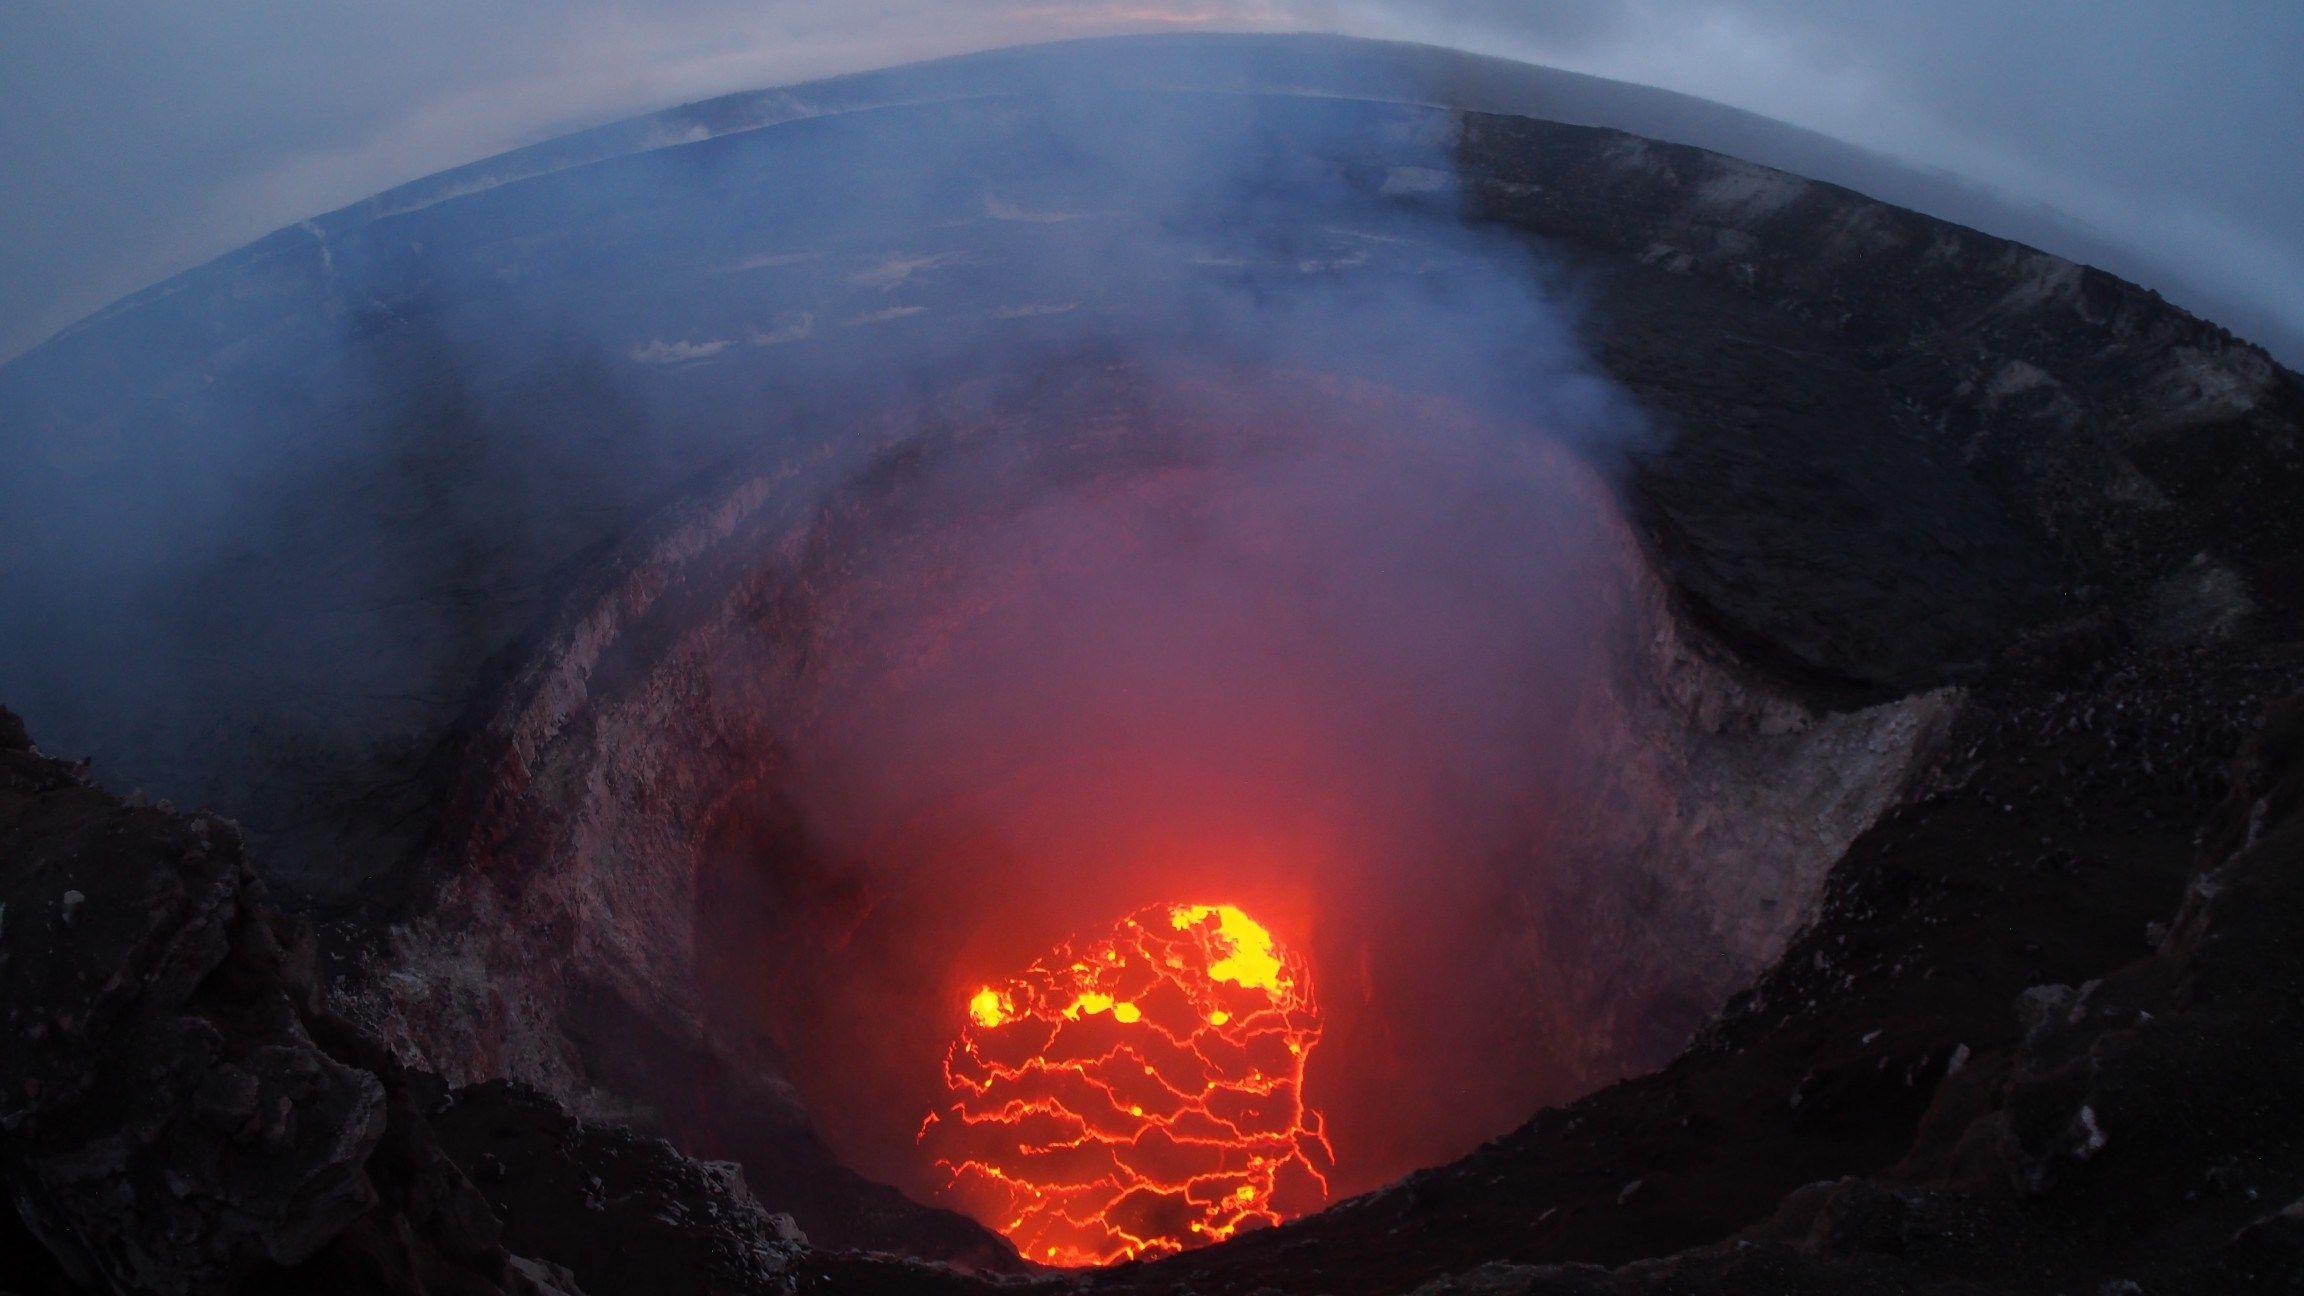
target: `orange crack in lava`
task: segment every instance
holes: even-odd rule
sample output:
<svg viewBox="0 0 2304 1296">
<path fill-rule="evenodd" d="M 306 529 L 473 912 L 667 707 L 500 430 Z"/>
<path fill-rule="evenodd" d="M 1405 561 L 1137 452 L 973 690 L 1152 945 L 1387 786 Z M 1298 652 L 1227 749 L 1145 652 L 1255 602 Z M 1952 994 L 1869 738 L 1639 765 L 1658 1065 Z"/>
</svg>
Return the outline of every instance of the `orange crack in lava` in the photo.
<svg viewBox="0 0 2304 1296">
<path fill-rule="evenodd" d="M 969 1000 L 961 1033 L 945 1055 L 944 1077 L 955 1101 L 925 1118 L 919 1137 L 951 1177 L 950 1193 L 961 1206 L 1003 1232 L 1031 1259 L 1061 1266 L 1095 1265 L 1176 1252 L 1314 1210 L 1326 1200 L 1332 1157 L 1320 1115 L 1303 1103 L 1304 1068 L 1321 1029 L 1307 967 L 1247 914 L 1232 905 L 1178 905 L 1147 908 L 1121 921 L 1108 936 L 1077 948 L 1068 942 L 1003 985 L 983 987 Z"/>
</svg>

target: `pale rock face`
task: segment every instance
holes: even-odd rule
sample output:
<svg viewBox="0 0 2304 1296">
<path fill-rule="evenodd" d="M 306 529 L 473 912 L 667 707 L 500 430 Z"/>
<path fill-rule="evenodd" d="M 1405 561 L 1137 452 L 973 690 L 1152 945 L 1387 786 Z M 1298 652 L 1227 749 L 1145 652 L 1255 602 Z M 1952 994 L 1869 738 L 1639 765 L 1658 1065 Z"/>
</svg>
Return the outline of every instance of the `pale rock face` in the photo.
<svg viewBox="0 0 2304 1296">
<path fill-rule="evenodd" d="M 436 910 L 397 932 L 389 961 L 356 994 L 356 1008 L 412 1060 L 463 1082 L 505 1073 L 539 1086 L 584 1113 L 627 1116 L 648 1102 L 599 1081 L 574 1023 L 603 992 L 690 1047 L 744 1064 L 749 1049 L 699 1007 L 698 827 L 731 789 L 754 788 L 783 685 L 775 671 L 725 668 L 778 580 L 778 564 L 808 549 L 807 474 L 746 474 L 722 494 L 685 503 L 602 568 L 609 575 L 550 632 L 491 722 L 501 780 Z M 1811 916 L 1825 870 L 1924 770 L 1961 698 L 1948 688 L 1852 711 L 1819 711 L 1742 671 L 1673 614 L 1670 597 L 1606 488 L 1593 479 L 1569 490 L 1601 535 L 1608 663 L 1577 712 L 1572 743 L 1598 774 L 1560 808 L 1520 903 L 1534 913 L 1572 907 L 1582 934 L 1570 945 L 1531 942 L 1491 969 L 1498 982 L 1547 985 L 1564 1082 L 1585 1088 L 1663 1062 L 1712 1007 L 1743 986 Z M 677 591 L 700 591 L 706 573 L 751 553 L 756 569 L 695 609 L 639 676 L 594 693 L 595 664 L 627 652 L 624 637 Z M 762 1109 L 794 1123 L 807 1119 L 790 1088 L 765 1064 L 755 1072 Z M 813 597 L 837 607 L 843 592 L 817 577 Z M 821 632 L 802 624 L 780 632 L 804 644 Z M 924 625 L 946 614 L 931 603 L 911 608 Z"/>
<path fill-rule="evenodd" d="M 1800 200 L 1808 188 L 1808 182 L 1794 175 L 1723 158 L 1715 175 L 1701 184 L 1697 190 L 1696 207 L 1700 212 L 1731 222 L 1742 221 L 1772 215 Z"/>
</svg>

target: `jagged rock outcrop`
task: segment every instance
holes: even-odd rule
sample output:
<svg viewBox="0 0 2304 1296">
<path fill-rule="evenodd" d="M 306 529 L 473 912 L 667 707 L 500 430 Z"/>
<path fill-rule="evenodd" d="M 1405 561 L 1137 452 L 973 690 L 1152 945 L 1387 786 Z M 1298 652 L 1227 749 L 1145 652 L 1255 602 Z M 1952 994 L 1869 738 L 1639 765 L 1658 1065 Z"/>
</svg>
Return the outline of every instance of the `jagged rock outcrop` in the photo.
<svg viewBox="0 0 2304 1296">
<path fill-rule="evenodd" d="M 2197 868 L 2172 923 L 2155 925 L 2152 953 L 2082 984 L 2033 986 L 2011 1008 L 2025 1030 L 2013 1047 L 1976 1057 L 1943 1080 L 1911 1154 L 1886 1173 L 1818 1183 L 1793 1194 L 1772 1217 L 1723 1244 L 1626 1267 L 1492 1265 L 1417 1287 L 1418 1296 L 1633 1296 L 1637 1293 L 1820 1293 L 2030 1291 L 2285 1293 L 2304 1289 L 2304 1117 L 2295 1080 L 2304 1070 L 2304 752 L 2304 696 L 2275 708 L 2235 768 L 2232 794 L 2203 830 Z"/>
<path fill-rule="evenodd" d="M 433 1120 L 442 1142 L 457 1163 L 470 1169 L 477 1185 L 505 1224 L 506 1243 L 519 1253 L 550 1256 L 573 1274 L 588 1296 L 746 1296 L 791 1290 L 791 1271 L 806 1239 L 789 1216 L 765 1212 L 733 1163 L 691 1161 L 664 1142 L 616 1126 L 578 1120 L 541 1092 L 498 1080 L 460 1090 Z"/>
<path fill-rule="evenodd" d="M 374 1290 L 519 1291 L 485 1204 L 431 1144 L 402 1075 L 319 1009 L 310 929 L 269 910 L 234 826 L 213 816 L 124 804 L 88 781 L 85 769 L 39 755 L 14 715 L 0 711 L 0 1007 L 10 1045 L 0 1055 L 0 1169 L 13 1210 L 72 1280 L 94 1289 L 179 1294 L 240 1290 L 296 1270 Z"/>
<path fill-rule="evenodd" d="M 798 1238 L 778 1231 L 729 1170 L 691 1162 L 665 1145 L 583 1128 L 541 1099 L 491 1090 L 454 1102 L 436 1079 L 402 1069 L 379 1043 L 322 1008 L 310 926 L 270 909 L 234 826 L 214 816 L 125 803 L 96 787 L 82 767 L 40 755 L 13 714 L 0 709 L 0 1029 L 0 1181 L 8 1211 L 0 1227 L 0 1290 L 202 1296 L 213 1293 L 433 1293 L 439 1296 L 585 1296 L 569 1266 L 602 1273 L 605 1291 L 777 1292 Z M 529 1260 L 505 1249 L 504 1198 L 478 1189 L 459 1162 L 478 1169 L 491 1190 L 532 1177 L 594 1194 L 555 1231 L 523 1213 L 512 1234 L 552 1254 Z M 508 1111 L 550 1135 L 511 1159 L 495 1146 L 491 1113 Z"/>
</svg>

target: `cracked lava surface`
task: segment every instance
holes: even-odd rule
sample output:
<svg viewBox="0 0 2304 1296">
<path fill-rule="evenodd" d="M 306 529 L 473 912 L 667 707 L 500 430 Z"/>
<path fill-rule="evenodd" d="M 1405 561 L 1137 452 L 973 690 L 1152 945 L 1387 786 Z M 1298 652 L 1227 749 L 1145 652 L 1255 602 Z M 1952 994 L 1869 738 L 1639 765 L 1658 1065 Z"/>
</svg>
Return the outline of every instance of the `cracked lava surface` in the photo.
<svg viewBox="0 0 2304 1296">
<path fill-rule="evenodd" d="M 1032 1261 L 1061 1266 L 1099 1265 L 1180 1251 L 1300 1215 L 1325 1203 L 1333 1159 L 1320 1114 L 1304 1102 L 1304 1070 L 1322 1031 L 1309 969 L 1266 928 L 1234 905 L 1175 904 L 1139 910 L 1093 941 L 1066 943 L 1006 981 L 982 986 L 967 1003 L 962 1031 L 946 1054 L 943 1073 L 952 1101 L 926 1117 L 919 1138 L 950 1177 L 950 1199 L 1005 1234 Z"/>
</svg>

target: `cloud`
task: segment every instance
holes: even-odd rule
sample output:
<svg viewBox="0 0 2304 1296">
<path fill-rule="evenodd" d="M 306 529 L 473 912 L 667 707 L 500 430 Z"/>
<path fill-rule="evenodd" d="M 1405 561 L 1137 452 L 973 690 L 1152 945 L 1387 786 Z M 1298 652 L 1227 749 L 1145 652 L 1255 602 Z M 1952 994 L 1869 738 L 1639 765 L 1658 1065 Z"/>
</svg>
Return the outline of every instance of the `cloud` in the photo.
<svg viewBox="0 0 2304 1296">
<path fill-rule="evenodd" d="M 2050 205 L 2167 265 L 2172 296 L 2244 302 L 2304 341 L 2304 190 L 2293 184 L 2292 143 L 2303 136 L 2304 9 L 2234 0 L 2182 6 L 2008 5 L 1979 0 L 1887 7 L 1844 0 L 1557 0 L 1088 0 L 1066 4 L 891 0 L 830 7 L 789 0 L 582 0 L 542 7 L 497 0 L 422 0 L 373 10 L 256 0 L 185 6 L 162 0 L 33 0 L 0 8 L 0 164 L 13 188 L 0 213 L 0 354 L 9 354 L 120 295 L 304 217 L 427 173 L 586 125 L 716 94 L 1005 44 L 1125 31 L 1321 29 L 1455 45 L 1675 89 L 1759 112 L 1988 183 L 2024 201 Z"/>
<path fill-rule="evenodd" d="M 1984 183 L 2024 205 L 2047 206 L 2166 270 L 2152 286 L 2196 310 L 2228 304 L 2249 314 L 2232 322 L 2276 331 L 2267 340 L 2291 365 L 2304 362 L 2304 188 L 2293 183 L 2292 141 L 2304 137 L 2304 100 L 2293 71 L 2304 64 L 2304 8 L 2224 1 L 2182 6 L 2014 5 L 1972 0 L 1888 7 L 1845 0 L 1628 0 L 1531 6 L 1496 0 L 1351 0 L 1321 7 L 1334 25 L 1360 32 L 1453 45 L 1696 94 Z"/>
</svg>

